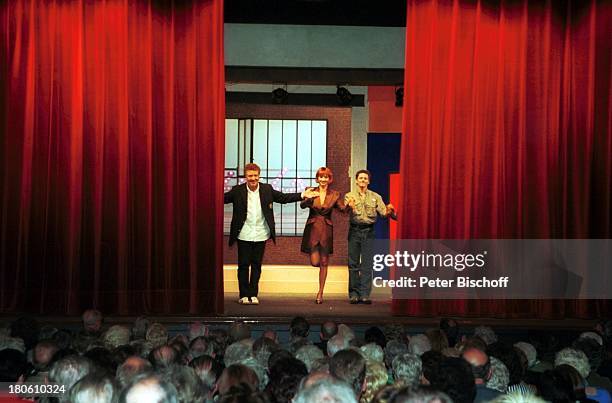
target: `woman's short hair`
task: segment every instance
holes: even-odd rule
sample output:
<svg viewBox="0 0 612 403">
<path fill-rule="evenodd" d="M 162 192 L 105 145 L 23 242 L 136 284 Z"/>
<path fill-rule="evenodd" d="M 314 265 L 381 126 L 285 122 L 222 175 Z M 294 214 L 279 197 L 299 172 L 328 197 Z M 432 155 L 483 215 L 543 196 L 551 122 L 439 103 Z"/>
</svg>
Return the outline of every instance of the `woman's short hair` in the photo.
<svg viewBox="0 0 612 403">
<path fill-rule="evenodd" d="M 322 176 L 326 176 L 329 178 L 329 182 L 327 183 L 331 184 L 333 181 L 333 173 L 331 169 L 327 167 L 320 167 L 317 171 L 315 175 L 315 179 L 318 183 L 318 178 Z"/>
</svg>

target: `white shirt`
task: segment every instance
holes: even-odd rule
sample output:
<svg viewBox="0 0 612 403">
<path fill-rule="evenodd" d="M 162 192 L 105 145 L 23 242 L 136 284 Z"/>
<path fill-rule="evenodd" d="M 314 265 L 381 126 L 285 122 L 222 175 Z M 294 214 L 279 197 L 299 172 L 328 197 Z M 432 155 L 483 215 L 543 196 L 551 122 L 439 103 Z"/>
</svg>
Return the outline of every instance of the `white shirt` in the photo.
<svg viewBox="0 0 612 403">
<path fill-rule="evenodd" d="M 263 215 L 261 205 L 260 194 L 259 192 L 260 188 L 258 183 L 257 189 L 253 191 L 247 186 L 247 215 L 246 220 L 238 236 L 238 239 L 244 241 L 258 242 L 265 241 L 270 238 L 270 229 Z"/>
</svg>

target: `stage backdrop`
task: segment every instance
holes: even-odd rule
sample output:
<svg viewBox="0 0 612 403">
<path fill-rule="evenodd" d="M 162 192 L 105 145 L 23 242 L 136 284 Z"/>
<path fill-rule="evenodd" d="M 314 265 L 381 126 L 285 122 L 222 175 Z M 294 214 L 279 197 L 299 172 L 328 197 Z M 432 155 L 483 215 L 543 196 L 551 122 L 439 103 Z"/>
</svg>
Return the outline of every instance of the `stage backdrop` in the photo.
<svg viewBox="0 0 612 403">
<path fill-rule="evenodd" d="M 224 139 L 223 0 L 193 2 L 16 0 L 0 4 L 0 167 L 0 311 L 75 314 L 93 306 L 108 314 L 175 313 L 204 314 L 222 310 L 221 241 Z"/>
<path fill-rule="evenodd" d="M 405 100 L 401 162 L 400 238 L 610 238 L 612 225 L 612 123 L 611 48 L 612 4 L 602 1 L 476 1 L 410 0 L 408 6 L 406 41 Z M 396 300 L 393 305 L 395 314 L 549 317 L 589 317 L 611 311 L 609 301 L 416 301 Z"/>
</svg>

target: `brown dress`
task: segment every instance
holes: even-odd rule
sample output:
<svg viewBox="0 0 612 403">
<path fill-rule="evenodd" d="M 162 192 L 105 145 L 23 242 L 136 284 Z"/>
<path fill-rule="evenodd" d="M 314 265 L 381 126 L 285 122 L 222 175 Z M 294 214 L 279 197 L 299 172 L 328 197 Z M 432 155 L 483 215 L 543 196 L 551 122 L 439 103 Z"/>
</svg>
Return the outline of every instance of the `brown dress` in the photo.
<svg viewBox="0 0 612 403">
<path fill-rule="evenodd" d="M 318 244 L 321 251 L 325 251 L 329 254 L 333 253 L 333 232 L 332 213 L 334 208 L 344 211 L 346 206 L 338 191 L 334 190 L 328 189 L 326 195 L 325 200 L 322 206 L 319 197 L 304 200 L 300 203 L 301 208 L 310 208 L 309 216 L 304 229 L 303 237 L 301 247 L 301 251 L 305 253 L 311 253 Z"/>
</svg>

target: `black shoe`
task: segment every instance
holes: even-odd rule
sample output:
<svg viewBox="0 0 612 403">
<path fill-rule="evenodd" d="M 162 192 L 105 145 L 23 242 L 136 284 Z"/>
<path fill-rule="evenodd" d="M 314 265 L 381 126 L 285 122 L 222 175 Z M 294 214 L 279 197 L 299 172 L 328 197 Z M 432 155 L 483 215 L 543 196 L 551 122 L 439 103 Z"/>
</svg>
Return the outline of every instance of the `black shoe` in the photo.
<svg viewBox="0 0 612 403">
<path fill-rule="evenodd" d="M 357 304 L 359 301 L 358 297 L 354 296 L 353 296 L 349 298 L 349 303 L 352 304 Z"/>
<path fill-rule="evenodd" d="M 366 297 L 367 298 L 361 298 L 359 301 L 359 303 L 364 304 L 370 305 L 372 304 L 372 300 Z"/>
</svg>

